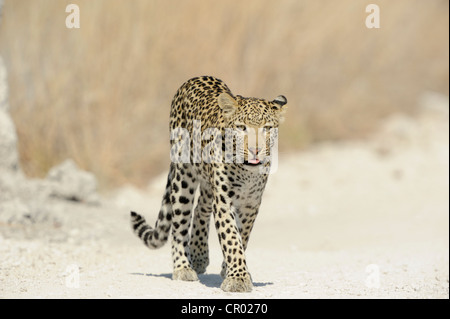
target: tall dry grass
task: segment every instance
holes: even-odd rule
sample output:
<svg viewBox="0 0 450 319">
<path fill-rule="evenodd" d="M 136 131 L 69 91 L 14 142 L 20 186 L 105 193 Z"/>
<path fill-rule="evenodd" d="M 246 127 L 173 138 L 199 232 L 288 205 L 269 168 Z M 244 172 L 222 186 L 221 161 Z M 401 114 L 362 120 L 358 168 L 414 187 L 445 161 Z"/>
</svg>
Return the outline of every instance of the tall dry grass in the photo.
<svg viewBox="0 0 450 319">
<path fill-rule="evenodd" d="M 110 187 L 126 182 L 145 185 L 152 176 L 168 167 L 168 118 L 171 99 L 177 88 L 190 77 L 208 74 L 222 78 L 234 93 L 271 99 L 282 93 L 288 97 L 290 107 L 286 121 L 280 132 L 280 152 L 307 147 L 316 141 L 360 137 L 371 131 L 380 119 L 393 112 L 414 112 L 420 94 L 428 90 L 448 94 L 448 0 L 416 0 L 376 1 L 381 10 L 381 29 L 367 29 L 364 23 L 366 16 L 365 7 L 370 1 L 351 0 L 347 1 L 253 0 L 240 1 L 110 0 L 6 0 L 0 30 L 0 50 L 9 70 L 10 102 L 20 141 L 19 146 L 23 168 L 30 176 L 42 176 L 52 166 L 69 157 L 98 176 L 103 186 Z M 70 3 L 78 3 L 81 14 L 81 28 L 69 30 L 65 26 L 65 6 Z"/>
</svg>

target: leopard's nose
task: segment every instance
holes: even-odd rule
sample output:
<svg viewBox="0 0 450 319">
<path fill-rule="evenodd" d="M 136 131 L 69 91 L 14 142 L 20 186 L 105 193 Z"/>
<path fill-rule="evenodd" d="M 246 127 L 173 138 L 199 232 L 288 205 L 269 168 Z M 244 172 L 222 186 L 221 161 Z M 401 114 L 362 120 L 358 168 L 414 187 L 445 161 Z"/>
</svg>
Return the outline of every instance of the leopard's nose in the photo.
<svg viewBox="0 0 450 319">
<path fill-rule="evenodd" d="M 258 155 L 261 150 L 261 148 L 249 147 L 249 151 L 255 156 Z"/>
</svg>

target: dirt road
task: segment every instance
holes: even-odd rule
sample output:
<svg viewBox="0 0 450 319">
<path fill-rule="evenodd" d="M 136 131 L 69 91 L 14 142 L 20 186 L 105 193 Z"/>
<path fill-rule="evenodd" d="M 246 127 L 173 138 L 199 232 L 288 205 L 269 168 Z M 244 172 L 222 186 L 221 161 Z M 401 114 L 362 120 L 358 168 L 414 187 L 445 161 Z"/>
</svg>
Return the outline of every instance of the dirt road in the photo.
<svg viewBox="0 0 450 319">
<path fill-rule="evenodd" d="M 368 140 L 320 145 L 306 152 L 298 154 L 280 154 L 279 170 L 270 178 L 247 251 L 247 261 L 255 286 L 251 293 L 239 294 L 223 292 L 220 288 L 221 255 L 215 230 L 211 228 L 210 245 L 210 266 L 198 282 L 171 281 L 170 244 L 157 251 L 149 251 L 131 232 L 128 220 L 130 208 L 143 213 L 149 221 L 156 219 L 163 190 L 165 175 L 154 181 L 146 191 L 125 188 L 103 197 L 99 206 L 52 199 L 52 215 L 40 223 L 0 224 L 0 298 L 382 298 L 449 298 L 449 133 L 448 112 L 429 110 L 416 119 L 396 115 L 386 121 L 378 133 Z"/>
</svg>

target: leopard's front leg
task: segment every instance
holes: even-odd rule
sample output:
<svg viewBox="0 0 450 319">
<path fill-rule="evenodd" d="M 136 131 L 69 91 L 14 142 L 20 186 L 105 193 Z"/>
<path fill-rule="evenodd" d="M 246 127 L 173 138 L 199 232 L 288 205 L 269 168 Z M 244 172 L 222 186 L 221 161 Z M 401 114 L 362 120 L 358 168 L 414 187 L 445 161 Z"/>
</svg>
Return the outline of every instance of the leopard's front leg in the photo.
<svg viewBox="0 0 450 319">
<path fill-rule="evenodd" d="M 238 226 L 236 212 L 232 210 L 232 202 L 233 198 L 236 194 L 231 190 L 226 178 L 220 178 L 221 173 L 218 171 L 214 173 L 213 191 L 214 195 L 213 210 L 215 222 L 215 226 L 217 231 L 226 267 L 226 272 L 224 280 L 221 286 L 222 290 L 229 292 L 247 292 L 251 291 L 253 286 L 250 275 L 247 268 L 244 251 L 244 247 Z"/>
</svg>

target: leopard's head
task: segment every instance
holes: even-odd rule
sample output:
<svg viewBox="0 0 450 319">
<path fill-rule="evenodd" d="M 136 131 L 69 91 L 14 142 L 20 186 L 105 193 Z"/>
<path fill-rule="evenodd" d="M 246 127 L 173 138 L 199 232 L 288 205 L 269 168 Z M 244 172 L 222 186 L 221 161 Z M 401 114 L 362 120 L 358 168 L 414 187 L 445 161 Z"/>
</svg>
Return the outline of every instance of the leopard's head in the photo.
<svg viewBox="0 0 450 319">
<path fill-rule="evenodd" d="M 226 153 L 233 152 L 233 161 L 237 163 L 242 163 L 247 169 L 254 169 L 262 165 L 266 166 L 270 166 L 270 159 L 274 152 L 273 147 L 277 140 L 278 127 L 283 120 L 286 109 L 287 100 L 282 94 L 272 101 L 254 98 L 246 98 L 238 95 L 234 97 L 227 93 L 221 93 L 218 98 L 218 104 L 222 110 L 226 128 L 225 137 Z M 229 138 L 232 133 L 232 139 Z"/>
</svg>

